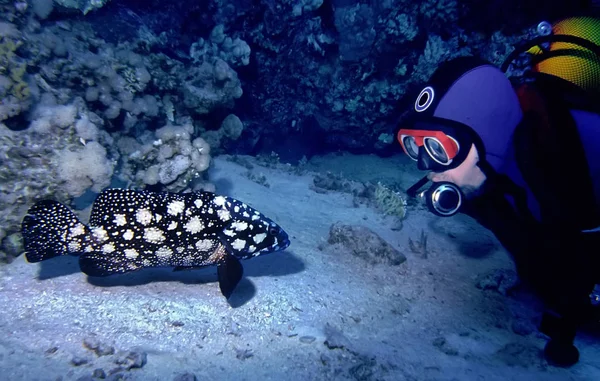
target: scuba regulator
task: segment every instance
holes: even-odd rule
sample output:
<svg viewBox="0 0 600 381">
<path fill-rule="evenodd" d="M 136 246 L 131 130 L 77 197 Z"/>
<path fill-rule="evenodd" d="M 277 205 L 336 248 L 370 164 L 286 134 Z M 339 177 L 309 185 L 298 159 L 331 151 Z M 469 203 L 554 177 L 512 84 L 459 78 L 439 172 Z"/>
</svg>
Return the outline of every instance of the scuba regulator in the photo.
<svg viewBox="0 0 600 381">
<path fill-rule="evenodd" d="M 444 217 L 448 217 L 458 213 L 463 202 L 464 196 L 459 187 L 450 182 L 436 182 L 428 189 L 420 192 L 420 189 L 429 181 L 426 175 L 407 190 L 407 195 L 411 197 L 417 197 L 424 199 L 429 210 L 436 215 Z"/>
</svg>

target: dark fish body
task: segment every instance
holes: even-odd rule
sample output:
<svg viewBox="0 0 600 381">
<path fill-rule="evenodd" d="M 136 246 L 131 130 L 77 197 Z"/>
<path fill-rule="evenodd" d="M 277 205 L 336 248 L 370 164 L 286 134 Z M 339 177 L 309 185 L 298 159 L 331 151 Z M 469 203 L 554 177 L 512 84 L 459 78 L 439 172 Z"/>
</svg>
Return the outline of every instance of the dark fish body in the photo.
<svg viewBox="0 0 600 381">
<path fill-rule="evenodd" d="M 208 192 L 198 192 L 178 194 L 120 189 L 107 189 L 93 203 L 89 225 L 84 225 L 69 208 L 55 201 L 47 200 L 39 202 L 30 208 L 22 223 L 22 232 L 28 262 L 37 262 L 61 255 L 79 255 L 80 270 L 91 276 L 103 276 L 134 271 L 142 268 L 172 266 L 178 269 L 217 265 L 221 290 L 227 299 L 243 275 L 239 260 L 285 249 L 289 246 L 288 236 L 282 228 L 258 211 L 238 200 Z"/>
</svg>

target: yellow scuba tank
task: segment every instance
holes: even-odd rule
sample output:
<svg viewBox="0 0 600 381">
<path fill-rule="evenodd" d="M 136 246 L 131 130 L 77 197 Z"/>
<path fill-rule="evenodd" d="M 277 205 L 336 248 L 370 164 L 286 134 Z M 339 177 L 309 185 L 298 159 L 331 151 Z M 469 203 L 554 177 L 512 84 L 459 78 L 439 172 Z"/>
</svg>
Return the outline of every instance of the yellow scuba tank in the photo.
<svg viewBox="0 0 600 381">
<path fill-rule="evenodd" d="M 552 25 L 543 22 L 538 25 L 538 33 L 548 35 L 554 39 L 550 38 L 546 48 L 538 45 L 532 47 L 527 52 L 534 55 L 532 62 L 532 69 L 537 72 L 555 76 L 571 82 L 587 91 L 596 92 L 600 91 L 600 33 L 600 19 L 592 17 L 572 17 L 557 22 Z M 578 41 L 575 39 L 568 43 L 569 39 L 562 40 L 560 36 L 571 36 L 582 40 Z M 595 48 L 589 45 L 593 43 Z"/>
<path fill-rule="evenodd" d="M 600 18 L 584 16 L 563 19 L 552 24 L 546 21 L 539 23 L 537 27 L 537 37 L 517 45 L 505 60 L 500 69 L 507 72 L 509 67 L 518 71 L 523 70 L 521 58 L 525 58 L 526 68 L 518 77 L 512 76 L 511 78 L 523 77 L 525 81 L 529 79 L 540 80 L 542 76 L 547 80 L 553 80 L 555 86 L 564 91 L 563 86 L 570 87 L 595 98 L 600 97 Z M 522 68 L 516 68 L 515 63 Z"/>
</svg>

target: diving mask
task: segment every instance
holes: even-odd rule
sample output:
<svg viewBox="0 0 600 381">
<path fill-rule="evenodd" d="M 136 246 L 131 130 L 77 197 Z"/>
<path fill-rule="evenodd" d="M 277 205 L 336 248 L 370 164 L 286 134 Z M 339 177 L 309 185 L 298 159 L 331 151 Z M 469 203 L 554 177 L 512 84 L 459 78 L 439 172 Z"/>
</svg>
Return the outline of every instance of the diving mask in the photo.
<svg viewBox="0 0 600 381">
<path fill-rule="evenodd" d="M 454 168 L 461 164 L 467 156 L 472 144 L 476 142 L 476 137 L 474 131 L 464 124 L 451 120 L 435 117 L 431 117 L 419 120 L 412 123 L 406 123 L 412 128 L 400 128 L 397 134 L 397 138 L 403 150 L 412 160 L 417 161 L 419 170 L 431 170 L 439 172 Z"/>
</svg>

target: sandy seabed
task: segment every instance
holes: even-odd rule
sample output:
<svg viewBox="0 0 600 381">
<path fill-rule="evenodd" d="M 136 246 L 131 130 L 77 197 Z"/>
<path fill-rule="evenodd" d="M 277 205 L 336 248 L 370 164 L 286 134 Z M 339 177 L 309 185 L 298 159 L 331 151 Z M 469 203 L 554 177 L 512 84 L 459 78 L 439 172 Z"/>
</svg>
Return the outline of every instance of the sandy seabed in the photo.
<svg viewBox="0 0 600 381">
<path fill-rule="evenodd" d="M 282 166 L 272 169 L 255 164 L 251 170 L 221 156 L 215 159 L 210 175 L 219 192 L 247 202 L 280 224 L 290 235 L 293 244 L 285 251 L 244 261 L 245 276 L 228 303 L 219 292 L 215 268 L 175 272 L 170 269 L 152 269 L 95 280 L 79 272 L 76 257 L 57 258 L 38 264 L 28 264 L 22 256 L 0 270 L 0 380 L 91 380 L 93 375 L 107 379 L 156 380 L 378 380 L 600 380 L 600 341 L 590 335 L 579 335 L 576 342 L 581 352 L 581 362 L 569 369 L 550 367 L 540 354 L 547 340 L 535 330 L 540 316 L 540 303 L 525 291 L 503 294 L 501 274 L 513 274 L 513 262 L 491 234 L 464 215 L 441 219 L 417 206 L 410 207 L 402 227 L 373 208 L 355 205 L 351 194 L 335 192 L 317 193 L 311 189 L 315 171 L 332 171 L 362 181 L 394 180 L 406 188 L 420 177 L 401 156 L 384 159 L 371 156 L 334 155 L 311 160 L 307 173 L 298 175 Z M 328 250 L 326 242 L 331 224 L 338 222 L 369 227 L 408 258 L 400 265 L 371 264 L 342 250 Z M 409 241 L 418 241 L 423 233 L 427 236 L 427 252 L 416 252 Z M 481 288 L 482 279 L 499 279 L 499 287 Z M 264 176 L 269 188 L 249 179 Z"/>
</svg>

